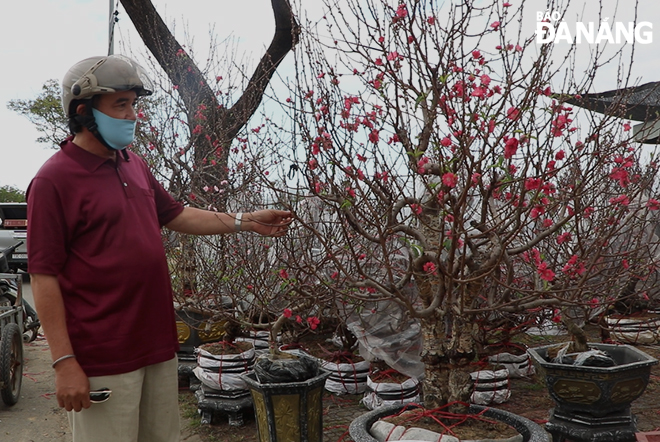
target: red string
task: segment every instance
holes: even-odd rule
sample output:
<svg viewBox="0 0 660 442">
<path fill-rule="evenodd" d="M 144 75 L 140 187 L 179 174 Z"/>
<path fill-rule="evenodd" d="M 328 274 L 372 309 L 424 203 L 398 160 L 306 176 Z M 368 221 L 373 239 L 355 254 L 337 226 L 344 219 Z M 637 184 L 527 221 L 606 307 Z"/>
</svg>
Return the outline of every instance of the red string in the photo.
<svg viewBox="0 0 660 442">
<path fill-rule="evenodd" d="M 411 424 L 419 421 L 424 418 L 431 419 L 444 428 L 443 434 L 449 434 L 455 437 L 455 433 L 451 430 L 470 420 L 474 420 L 494 424 L 499 422 L 481 416 L 487 410 L 485 409 L 476 414 L 463 414 L 446 411 L 449 407 L 456 405 L 461 405 L 467 408 L 469 404 L 459 401 L 455 401 L 438 408 L 427 410 L 418 406 L 410 404 L 420 408 L 414 408 L 406 407 L 397 414 L 389 417 L 400 417 L 403 413 L 407 413 L 406 417 L 399 425 Z M 446 423 L 450 421 L 454 423 Z"/>
</svg>

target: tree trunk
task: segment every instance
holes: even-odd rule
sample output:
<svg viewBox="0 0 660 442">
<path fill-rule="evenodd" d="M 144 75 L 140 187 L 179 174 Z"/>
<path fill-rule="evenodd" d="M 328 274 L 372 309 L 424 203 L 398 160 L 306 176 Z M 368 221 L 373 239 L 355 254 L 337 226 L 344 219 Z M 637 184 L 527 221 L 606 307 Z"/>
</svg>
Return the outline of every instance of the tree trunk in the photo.
<svg viewBox="0 0 660 442">
<path fill-rule="evenodd" d="M 422 326 L 424 338 L 424 348 L 422 354 L 422 360 L 425 365 L 425 378 L 423 384 L 424 403 L 426 408 L 432 409 L 457 401 L 468 403 L 472 390 L 472 383 L 469 375 L 470 369 L 469 365 L 474 357 L 473 323 L 454 318 L 448 330 L 444 330 L 442 325 L 444 321 L 437 317 L 432 319 L 423 321 Z M 462 406 L 458 406 L 459 410 L 451 411 L 464 411 Z"/>
<path fill-rule="evenodd" d="M 193 128 L 200 124 L 202 131 L 191 132 L 195 146 L 194 161 L 197 172 L 192 180 L 191 191 L 196 194 L 202 194 L 201 189 L 206 185 L 212 186 L 227 178 L 229 151 L 229 146 L 260 105 L 265 89 L 280 63 L 297 42 L 300 29 L 288 0 L 271 0 L 276 25 L 275 34 L 268 49 L 255 70 L 243 94 L 231 108 L 220 107 L 213 90 L 200 70 L 188 56 L 163 21 L 150 0 L 120 0 L 123 6 L 145 44 L 173 83 L 179 87 L 178 91 L 186 107 L 189 125 Z M 213 155 L 217 162 L 213 166 L 203 161 Z M 225 210 L 226 202 L 221 202 L 215 206 L 220 210 Z"/>
</svg>

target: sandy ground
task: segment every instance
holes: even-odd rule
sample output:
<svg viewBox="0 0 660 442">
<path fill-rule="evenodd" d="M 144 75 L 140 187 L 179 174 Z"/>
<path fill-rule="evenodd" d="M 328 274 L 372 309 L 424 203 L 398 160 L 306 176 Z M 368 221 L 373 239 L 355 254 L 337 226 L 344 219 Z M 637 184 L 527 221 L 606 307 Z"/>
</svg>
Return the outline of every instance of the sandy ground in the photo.
<svg viewBox="0 0 660 442">
<path fill-rule="evenodd" d="M 24 346 L 24 374 L 21 391 L 21 397 L 16 405 L 9 407 L 4 404 L 0 404 L 0 439 L 15 442 L 67 441 L 71 440 L 66 413 L 58 408 L 56 399 L 53 395 L 54 387 L 54 381 L 53 372 L 50 367 L 50 354 L 46 340 L 40 337 L 35 341 Z"/>
<path fill-rule="evenodd" d="M 21 395 L 18 403 L 10 407 L 0 401 L 0 439 L 14 442 L 71 441 L 66 412 L 58 408 L 57 400 L 54 396 L 54 373 L 50 366 L 51 360 L 48 344 L 44 337 L 40 335 L 34 342 L 24 345 L 24 362 Z M 24 283 L 24 298 L 33 305 L 32 294 L 29 283 Z"/>
</svg>

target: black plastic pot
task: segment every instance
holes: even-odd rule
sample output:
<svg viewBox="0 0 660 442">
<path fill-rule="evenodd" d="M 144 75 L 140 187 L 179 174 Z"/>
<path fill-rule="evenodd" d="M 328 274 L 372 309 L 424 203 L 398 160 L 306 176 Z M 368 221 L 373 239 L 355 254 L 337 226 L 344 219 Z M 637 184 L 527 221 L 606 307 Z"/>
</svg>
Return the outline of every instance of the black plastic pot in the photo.
<svg viewBox="0 0 660 442">
<path fill-rule="evenodd" d="M 247 383 L 252 395 L 259 440 L 261 442 L 323 442 L 322 405 L 322 397 L 325 381 L 330 373 L 324 370 L 319 370 L 319 374 L 315 377 L 305 381 L 280 383 L 262 384 L 257 379 L 255 373 L 248 373 L 241 377 Z"/>
<path fill-rule="evenodd" d="M 600 417 L 628 410 L 632 401 L 640 397 L 648 384 L 651 368 L 658 363 L 656 359 L 636 348 L 628 345 L 589 343 L 589 347 L 606 352 L 615 361 L 616 365 L 609 367 L 579 366 L 549 362 L 548 357 L 548 350 L 557 345 L 550 345 L 527 350 L 539 371 L 545 378 L 549 393 L 560 411 L 564 413 L 588 414 L 596 417 Z"/>
<path fill-rule="evenodd" d="M 475 414 L 482 413 L 482 416 L 501 422 L 510 426 L 517 430 L 521 435 L 524 442 L 548 442 L 548 434 L 542 427 L 528 419 L 506 411 L 472 404 L 469 408 L 469 414 Z M 353 420 L 349 427 L 349 432 L 352 439 L 356 442 L 379 442 L 369 432 L 373 424 L 384 417 L 393 415 L 407 409 L 412 409 L 420 406 L 416 404 L 407 404 L 399 407 L 399 405 L 379 408 L 363 415 Z"/>
</svg>

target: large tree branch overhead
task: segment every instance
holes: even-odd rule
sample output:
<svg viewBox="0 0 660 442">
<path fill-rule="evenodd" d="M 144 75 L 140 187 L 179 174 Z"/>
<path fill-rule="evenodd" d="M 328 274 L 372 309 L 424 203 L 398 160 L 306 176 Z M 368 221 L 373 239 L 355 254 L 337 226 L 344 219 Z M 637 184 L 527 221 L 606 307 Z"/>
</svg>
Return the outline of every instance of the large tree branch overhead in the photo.
<svg viewBox="0 0 660 442">
<path fill-rule="evenodd" d="M 278 66 L 297 41 L 300 30 L 288 0 L 271 0 L 275 21 L 275 34 L 269 47 L 256 68 L 244 92 L 237 102 L 230 108 L 219 107 L 215 94 L 200 70 L 186 54 L 182 47 L 165 24 L 150 0 L 120 0 L 143 41 L 173 83 L 179 87 L 178 91 L 186 106 L 190 123 L 194 122 L 194 116 L 204 105 L 207 110 L 204 119 L 193 123 L 203 125 L 205 134 L 212 134 L 216 142 L 223 147 L 221 155 L 218 159 L 222 170 L 227 167 L 229 150 L 226 148 L 247 123 L 260 104 L 265 90 Z M 202 136 L 195 140 L 196 145 L 195 160 L 198 166 L 202 160 L 215 151 L 215 147 Z"/>
</svg>

